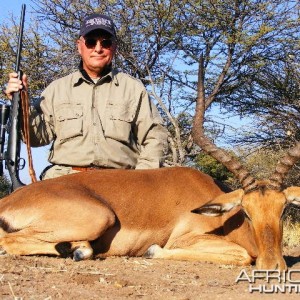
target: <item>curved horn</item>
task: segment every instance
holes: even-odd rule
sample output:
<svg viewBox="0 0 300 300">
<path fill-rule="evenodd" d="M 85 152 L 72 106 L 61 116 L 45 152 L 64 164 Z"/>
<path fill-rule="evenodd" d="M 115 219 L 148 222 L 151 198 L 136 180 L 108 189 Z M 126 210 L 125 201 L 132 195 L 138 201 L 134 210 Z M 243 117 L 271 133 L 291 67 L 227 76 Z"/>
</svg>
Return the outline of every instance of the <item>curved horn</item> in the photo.
<svg viewBox="0 0 300 300">
<path fill-rule="evenodd" d="M 289 150 L 285 156 L 281 158 L 277 164 L 275 171 L 271 177 L 270 178 L 270 185 L 275 189 L 279 189 L 282 187 L 283 181 L 288 172 L 290 171 L 293 166 L 300 158 L 300 142 L 297 142 L 297 143 L 293 148 L 289 149 Z"/>
<path fill-rule="evenodd" d="M 231 172 L 237 177 L 243 188 L 245 192 L 249 191 L 257 187 L 257 182 L 250 174 L 234 157 L 230 155 L 222 149 L 219 148 L 214 144 L 205 136 L 203 124 L 204 124 L 204 117 L 206 106 L 205 102 L 204 83 L 204 75 L 203 58 L 203 54 L 201 54 L 199 62 L 198 81 L 198 89 L 195 115 L 193 123 L 192 133 L 194 140 L 198 146 L 200 146 L 206 153 L 210 155 L 222 164 Z"/>
<path fill-rule="evenodd" d="M 232 156 L 212 143 L 207 137 L 203 136 L 203 127 L 199 126 L 197 120 L 196 116 L 194 120 L 193 131 L 193 137 L 197 145 L 199 145 L 206 153 L 210 155 L 222 164 L 231 172 L 235 175 L 241 184 L 245 192 L 249 191 L 257 187 L 257 182 L 243 166 Z"/>
</svg>

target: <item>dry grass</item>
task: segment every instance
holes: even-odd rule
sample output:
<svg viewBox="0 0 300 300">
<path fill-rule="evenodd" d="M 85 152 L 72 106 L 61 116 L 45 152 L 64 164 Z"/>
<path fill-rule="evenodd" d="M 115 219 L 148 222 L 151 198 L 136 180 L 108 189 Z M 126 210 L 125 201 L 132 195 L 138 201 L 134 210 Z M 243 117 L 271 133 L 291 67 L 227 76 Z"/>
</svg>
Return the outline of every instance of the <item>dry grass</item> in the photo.
<svg viewBox="0 0 300 300">
<path fill-rule="evenodd" d="M 283 243 L 284 247 L 288 247 L 288 248 L 292 247 L 299 246 L 300 242 L 300 222 L 293 222 L 289 217 L 285 219 L 283 226 Z"/>
</svg>

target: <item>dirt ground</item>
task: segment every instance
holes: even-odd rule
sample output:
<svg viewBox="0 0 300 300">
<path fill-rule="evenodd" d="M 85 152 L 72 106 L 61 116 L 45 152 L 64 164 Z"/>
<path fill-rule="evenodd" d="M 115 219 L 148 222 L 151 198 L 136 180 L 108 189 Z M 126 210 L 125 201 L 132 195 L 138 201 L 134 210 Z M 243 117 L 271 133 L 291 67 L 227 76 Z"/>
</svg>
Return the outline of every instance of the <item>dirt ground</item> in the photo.
<svg viewBox="0 0 300 300">
<path fill-rule="evenodd" d="M 103 260 L 93 260 L 74 262 L 70 259 L 36 256 L 27 257 L 5 256 L 0 256 L 0 300 L 12 299 L 16 300 L 39 299 L 47 300 L 58 299 L 141 299 L 178 299 L 182 300 L 195 299 L 240 299 L 299 299 L 300 290 L 300 248 L 285 250 L 285 258 L 290 269 L 294 271 L 291 277 L 294 282 L 298 282 L 293 290 L 289 291 L 273 293 L 269 292 L 260 293 L 256 291 L 250 293 L 248 281 L 235 282 L 243 269 L 249 276 L 254 268 L 250 266 L 245 268 L 233 266 L 223 266 L 201 262 L 195 262 L 160 260 L 129 257 L 114 257 Z M 263 289 L 259 285 L 266 285 L 265 279 L 255 282 L 252 287 Z M 270 292 L 270 287 L 266 287 Z"/>
</svg>

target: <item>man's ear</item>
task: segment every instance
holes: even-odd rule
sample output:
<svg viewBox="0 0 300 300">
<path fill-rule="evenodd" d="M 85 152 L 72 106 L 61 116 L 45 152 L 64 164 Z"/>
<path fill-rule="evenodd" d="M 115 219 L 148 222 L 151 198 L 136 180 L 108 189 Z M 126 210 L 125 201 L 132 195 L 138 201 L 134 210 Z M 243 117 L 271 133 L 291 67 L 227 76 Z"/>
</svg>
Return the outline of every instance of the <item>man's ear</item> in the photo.
<svg viewBox="0 0 300 300">
<path fill-rule="evenodd" d="M 242 199 L 244 195 L 244 190 L 240 189 L 229 193 L 223 194 L 217 197 L 211 201 L 200 207 L 193 210 L 191 212 L 195 213 L 208 216 L 219 216 L 231 210 L 235 207 L 241 204 Z"/>
<path fill-rule="evenodd" d="M 80 39 L 77 39 L 76 44 L 77 48 L 77 52 L 81 55 L 81 43 Z"/>
<path fill-rule="evenodd" d="M 289 187 L 283 191 L 284 194 L 288 202 L 294 205 L 296 205 L 300 207 L 300 187 L 292 186 L 293 187 Z"/>
</svg>

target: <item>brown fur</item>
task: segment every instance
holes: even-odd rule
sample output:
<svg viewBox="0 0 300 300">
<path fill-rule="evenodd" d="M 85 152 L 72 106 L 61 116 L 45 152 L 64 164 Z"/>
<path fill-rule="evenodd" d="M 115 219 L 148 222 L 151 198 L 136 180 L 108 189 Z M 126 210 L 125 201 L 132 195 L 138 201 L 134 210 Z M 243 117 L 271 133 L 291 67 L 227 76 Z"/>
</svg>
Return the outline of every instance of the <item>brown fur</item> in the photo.
<svg viewBox="0 0 300 300">
<path fill-rule="evenodd" d="M 154 170 L 100 170 L 69 175 L 32 184 L 18 190 L 0 201 L 0 218 L 3 230 L 8 232 L 0 240 L 0 245 L 7 253 L 20 255 L 43 254 L 67 255 L 73 253 L 75 259 L 83 259 L 91 256 L 90 250 L 97 256 L 102 257 L 113 255 L 141 256 L 146 252 L 149 257 L 196 260 L 205 260 L 220 263 L 246 265 L 271 247 L 275 248 L 275 258 L 268 255 L 261 259 L 263 267 L 265 258 L 268 266 L 274 264 L 284 268 L 280 260 L 281 252 L 276 245 L 281 242 L 282 234 L 278 229 L 280 217 L 278 212 L 282 210 L 285 202 L 276 201 L 281 208 L 270 209 L 270 204 L 266 207 L 262 202 L 263 196 L 257 191 L 245 195 L 245 199 L 240 199 L 242 206 L 253 215 L 252 223 L 245 220 L 240 208 L 222 216 L 211 217 L 190 212 L 212 201 L 220 202 L 218 197 L 222 196 L 222 201 L 229 202 L 233 194 L 235 199 L 244 194 L 238 191 L 225 195 L 209 176 L 189 168 L 166 168 Z M 274 220 L 269 222 L 267 226 L 260 235 L 260 226 L 264 226 L 262 220 Z M 9 228 L 19 228 L 16 232 L 6 230 Z M 157 244 L 147 252 L 148 248 L 153 244 Z M 269 244 L 262 247 L 261 243 Z M 283 198 L 282 193 L 276 192 Z"/>
</svg>

